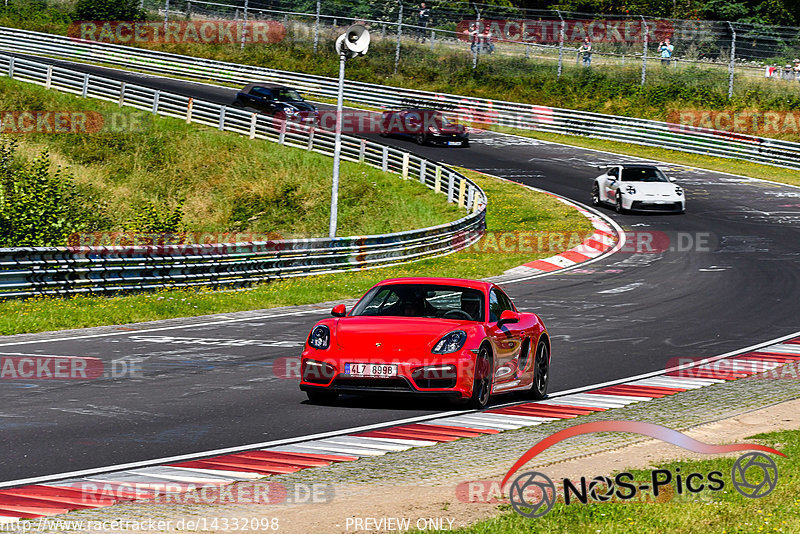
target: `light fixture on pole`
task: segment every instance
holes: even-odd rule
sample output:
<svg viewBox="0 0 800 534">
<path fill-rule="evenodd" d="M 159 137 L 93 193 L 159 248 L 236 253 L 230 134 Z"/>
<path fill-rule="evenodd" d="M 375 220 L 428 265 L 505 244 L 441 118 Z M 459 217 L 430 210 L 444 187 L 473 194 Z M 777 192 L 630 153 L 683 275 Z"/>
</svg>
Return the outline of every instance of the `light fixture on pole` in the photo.
<svg viewBox="0 0 800 534">
<path fill-rule="evenodd" d="M 333 174 L 329 234 L 330 239 L 336 236 L 337 221 L 339 174 L 341 147 L 342 116 L 345 64 L 347 59 L 366 54 L 370 41 L 369 31 L 362 25 L 356 25 L 349 26 L 346 32 L 338 37 L 335 43 L 335 48 L 340 60 L 336 116 Z"/>
</svg>

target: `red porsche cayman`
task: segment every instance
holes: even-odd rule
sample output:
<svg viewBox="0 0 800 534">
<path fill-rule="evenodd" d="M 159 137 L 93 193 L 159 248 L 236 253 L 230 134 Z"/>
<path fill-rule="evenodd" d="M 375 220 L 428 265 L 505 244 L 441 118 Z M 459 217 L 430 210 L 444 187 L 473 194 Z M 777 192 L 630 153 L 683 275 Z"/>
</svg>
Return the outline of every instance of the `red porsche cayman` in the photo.
<svg viewBox="0 0 800 534">
<path fill-rule="evenodd" d="M 491 395 L 514 391 L 527 391 L 533 398 L 542 399 L 547 391 L 550 361 L 550 342 L 544 323 L 535 313 L 520 313 L 501 288 L 492 283 L 472 280 L 440 278 L 402 278 L 382 281 L 370 289 L 347 314 L 344 304 L 334 306 L 331 318 L 321 320 L 312 327 L 301 358 L 301 387 L 312 402 L 330 403 L 341 393 L 354 394 L 388 393 L 446 397 L 464 401 L 477 410 L 485 407 Z"/>
</svg>

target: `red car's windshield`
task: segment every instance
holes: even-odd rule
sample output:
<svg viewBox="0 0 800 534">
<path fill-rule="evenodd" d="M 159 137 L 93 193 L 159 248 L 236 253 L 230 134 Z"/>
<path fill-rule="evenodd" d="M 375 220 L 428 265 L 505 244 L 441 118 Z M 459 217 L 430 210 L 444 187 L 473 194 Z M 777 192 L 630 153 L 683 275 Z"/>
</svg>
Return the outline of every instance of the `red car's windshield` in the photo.
<svg viewBox="0 0 800 534">
<path fill-rule="evenodd" d="M 351 312 L 351 316 L 383 316 L 441 318 L 477 321 L 484 321 L 485 314 L 484 295 L 480 290 L 453 286 L 426 284 L 392 284 L 372 288 Z"/>
</svg>

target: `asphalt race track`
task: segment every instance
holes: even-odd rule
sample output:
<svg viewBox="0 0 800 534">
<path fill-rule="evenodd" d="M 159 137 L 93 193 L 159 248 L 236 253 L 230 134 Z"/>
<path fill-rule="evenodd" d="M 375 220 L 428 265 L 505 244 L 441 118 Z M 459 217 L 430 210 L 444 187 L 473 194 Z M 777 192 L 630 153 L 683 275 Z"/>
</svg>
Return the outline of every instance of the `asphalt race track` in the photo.
<svg viewBox="0 0 800 534">
<path fill-rule="evenodd" d="M 272 363 L 298 355 L 311 324 L 329 311 L 313 310 L 288 314 L 268 310 L 244 320 L 149 331 L 118 330 L 104 336 L 12 344 L 0 339 L 0 353 L 92 356 L 107 362 L 122 358 L 141 362 L 141 377 L 84 381 L 4 381 L 0 386 L 0 422 L 5 445 L 0 465 L 0 482 L 299 436 L 427 414 L 452 408 L 413 401 L 349 399 L 334 408 L 308 405 L 295 380 L 280 378 Z M 671 358 L 712 356 L 797 331 L 800 312 L 800 189 L 721 174 L 663 165 L 688 192 L 686 215 L 618 215 L 606 207 L 601 210 L 628 231 L 665 232 L 671 245 L 659 253 L 620 252 L 582 268 L 504 286 L 520 308 L 541 314 L 553 337 L 552 392 L 663 369 Z M 470 149 L 419 147 L 411 141 L 388 138 L 387 142 L 448 164 L 464 166 L 538 187 L 587 204 L 596 163 L 633 159 L 493 133 L 473 134 Z M 91 67 L 79 69 L 223 103 L 232 103 L 235 90 Z"/>
</svg>

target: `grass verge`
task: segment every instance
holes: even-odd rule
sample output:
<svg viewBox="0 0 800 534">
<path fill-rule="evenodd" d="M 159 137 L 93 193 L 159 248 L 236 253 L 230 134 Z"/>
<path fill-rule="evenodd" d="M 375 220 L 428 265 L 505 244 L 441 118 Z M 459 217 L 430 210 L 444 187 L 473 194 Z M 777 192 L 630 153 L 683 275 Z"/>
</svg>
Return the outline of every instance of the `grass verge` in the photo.
<svg viewBox="0 0 800 534">
<path fill-rule="evenodd" d="M 119 127 L 91 134 L 51 133 L 13 134 L 19 145 L 16 153 L 22 162 L 30 161 L 47 149 L 52 162 L 74 176 L 76 183 L 104 204 L 104 230 L 158 231 L 132 227 L 145 206 L 152 205 L 163 211 L 181 206 L 183 228 L 193 232 L 254 232 L 303 237 L 327 235 L 331 180 L 331 159 L 323 155 L 264 141 L 253 141 L 234 133 L 221 132 L 209 127 L 186 124 L 178 119 L 153 116 L 149 113 L 92 99 L 84 99 L 4 77 L 0 79 L 0 108 L 6 111 L 67 111 L 100 112 L 107 127 L 114 121 Z M 339 235 L 379 234 L 430 226 L 458 219 L 463 213 L 427 188 L 365 165 L 342 162 L 339 208 Z"/>
<path fill-rule="evenodd" d="M 583 532 L 606 534 L 628 533 L 633 534 L 649 534 L 655 532 L 707 533 L 733 533 L 800 532 L 800 466 L 796 459 L 800 451 L 800 431 L 792 430 L 755 435 L 751 438 L 780 450 L 786 457 L 771 456 L 777 465 L 779 475 L 777 484 L 772 494 L 756 499 L 744 497 L 731 486 L 730 474 L 735 458 L 728 457 L 705 460 L 677 461 L 659 465 L 655 468 L 683 474 L 696 473 L 707 474 L 713 471 L 720 471 L 726 484 L 722 491 L 703 491 L 692 496 L 686 492 L 682 495 L 675 494 L 665 502 L 613 502 L 586 504 L 575 503 L 568 505 L 558 501 L 545 517 L 530 520 L 512 512 L 454 531 L 459 534 L 510 534 L 536 532 L 541 534 Z M 651 480 L 651 471 L 633 470 L 635 481 Z M 746 471 L 747 481 L 757 481 L 760 469 L 752 467 Z M 501 505 L 502 509 L 507 510 L 509 505 Z M 587 473 L 587 477 L 596 475 Z"/>
<path fill-rule="evenodd" d="M 491 235 L 482 240 L 475 248 L 446 256 L 388 268 L 341 273 L 271 282 L 241 291 L 175 290 L 115 297 L 34 298 L 25 300 L 0 302 L 0 335 L 128 323 L 303 304 L 357 297 L 373 284 L 385 278 L 409 276 L 444 276 L 478 278 L 499 274 L 510 268 L 535 259 L 549 256 L 560 251 L 524 252 L 500 252 L 491 244 Z M 489 197 L 490 207 L 487 217 L 488 231 L 527 231 L 565 233 L 586 233 L 592 230 L 589 221 L 574 209 L 545 194 L 534 192 L 522 186 L 463 169 L 465 173 L 482 187 Z"/>
</svg>

